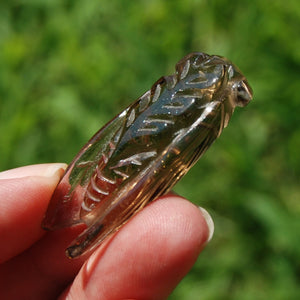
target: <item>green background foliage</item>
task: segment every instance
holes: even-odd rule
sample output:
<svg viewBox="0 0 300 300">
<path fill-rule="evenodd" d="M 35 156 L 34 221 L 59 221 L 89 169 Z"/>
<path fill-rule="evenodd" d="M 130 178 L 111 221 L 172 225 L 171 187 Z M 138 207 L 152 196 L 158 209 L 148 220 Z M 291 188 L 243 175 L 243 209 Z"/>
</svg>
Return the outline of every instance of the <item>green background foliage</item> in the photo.
<svg viewBox="0 0 300 300">
<path fill-rule="evenodd" d="M 215 236 L 199 258 L 195 266 L 174 292 L 169 299 L 300 299 L 299 277 L 300 273 L 300 188 L 299 184 L 300 166 L 299 88 L 300 60 L 300 1 L 264 0 L 232 1 L 219 0 L 125 1 L 18 0 L 0 2 L 0 170 L 31 164 L 50 162 L 69 162 L 85 142 L 103 125 L 117 113 L 146 91 L 160 76 L 173 73 L 175 63 L 186 54 L 195 50 L 225 56 L 232 60 L 246 75 L 254 91 L 254 100 L 246 109 L 237 109 L 228 127 L 208 152 L 177 186 L 175 190 L 197 204 L 207 208 L 215 220 Z"/>
</svg>

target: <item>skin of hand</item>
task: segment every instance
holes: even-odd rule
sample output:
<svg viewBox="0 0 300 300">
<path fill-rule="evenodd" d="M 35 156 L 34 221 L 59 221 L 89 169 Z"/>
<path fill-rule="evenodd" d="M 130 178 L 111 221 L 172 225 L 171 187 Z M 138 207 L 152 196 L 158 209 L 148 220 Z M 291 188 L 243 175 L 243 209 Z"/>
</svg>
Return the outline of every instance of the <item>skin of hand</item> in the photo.
<svg viewBox="0 0 300 300">
<path fill-rule="evenodd" d="M 79 258 L 71 260 L 65 256 L 65 250 L 68 245 L 83 229 L 84 225 L 48 232 L 42 230 L 41 223 L 52 194 L 66 167 L 66 164 L 43 164 L 23 167 L 0 173 L 0 299 L 81 299 L 100 299 L 104 300 L 123 299 L 166 299 L 180 281 L 192 267 L 201 251 L 210 239 L 213 232 L 213 223 L 208 213 L 179 196 L 171 194 L 161 197 L 150 204 L 137 214 L 115 234 L 93 252 Z"/>
</svg>

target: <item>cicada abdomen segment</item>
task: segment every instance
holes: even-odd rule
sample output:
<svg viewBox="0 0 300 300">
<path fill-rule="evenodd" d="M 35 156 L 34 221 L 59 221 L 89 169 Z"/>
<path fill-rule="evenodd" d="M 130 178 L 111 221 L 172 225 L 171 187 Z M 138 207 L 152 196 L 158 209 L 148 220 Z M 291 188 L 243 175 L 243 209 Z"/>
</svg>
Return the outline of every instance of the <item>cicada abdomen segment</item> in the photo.
<svg viewBox="0 0 300 300">
<path fill-rule="evenodd" d="M 108 236 L 122 226 L 134 214 L 149 202 L 170 189 L 189 169 L 221 133 L 226 126 L 236 106 L 246 105 L 250 100 L 252 96 L 251 90 L 245 78 L 233 64 L 224 58 L 200 53 L 192 53 L 181 60 L 176 66 L 176 74 L 162 77 L 154 84 L 152 88 L 121 113 L 95 135 L 72 162 L 62 182 L 70 185 L 68 201 L 76 206 L 72 215 L 80 221 L 85 222 L 88 227 L 68 249 L 68 256 L 75 257 L 94 248 Z M 63 201 L 59 202 L 56 197 L 52 202 L 63 207 Z"/>
</svg>

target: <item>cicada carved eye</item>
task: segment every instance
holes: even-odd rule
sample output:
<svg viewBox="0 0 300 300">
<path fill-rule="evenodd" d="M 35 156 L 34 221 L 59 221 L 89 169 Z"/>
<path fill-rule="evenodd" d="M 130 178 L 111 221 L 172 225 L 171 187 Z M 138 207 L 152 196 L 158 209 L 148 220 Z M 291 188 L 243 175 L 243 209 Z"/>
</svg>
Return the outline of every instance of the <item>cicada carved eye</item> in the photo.
<svg viewBox="0 0 300 300">
<path fill-rule="evenodd" d="M 252 91 L 251 87 L 247 84 L 247 82 L 243 80 L 238 83 L 236 87 L 236 105 L 239 106 L 243 107 L 249 103 L 249 102 L 252 98 Z"/>
</svg>

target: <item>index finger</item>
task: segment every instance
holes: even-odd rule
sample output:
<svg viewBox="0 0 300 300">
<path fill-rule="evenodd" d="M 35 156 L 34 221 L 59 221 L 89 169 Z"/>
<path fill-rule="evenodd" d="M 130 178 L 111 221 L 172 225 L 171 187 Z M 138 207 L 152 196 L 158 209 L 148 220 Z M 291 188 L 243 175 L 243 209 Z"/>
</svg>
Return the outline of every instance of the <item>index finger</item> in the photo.
<svg viewBox="0 0 300 300">
<path fill-rule="evenodd" d="M 29 247 L 41 237 L 44 233 L 40 225 L 44 214 L 51 196 L 66 166 L 65 164 L 43 164 L 18 168 L 0 173 L 0 241 L 2 241 L 0 249 L 0 262 L 3 262 L 20 253 Z"/>
</svg>

